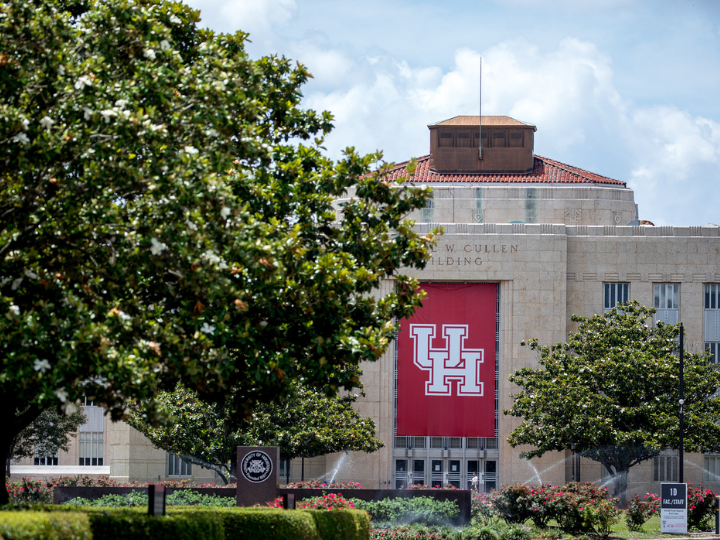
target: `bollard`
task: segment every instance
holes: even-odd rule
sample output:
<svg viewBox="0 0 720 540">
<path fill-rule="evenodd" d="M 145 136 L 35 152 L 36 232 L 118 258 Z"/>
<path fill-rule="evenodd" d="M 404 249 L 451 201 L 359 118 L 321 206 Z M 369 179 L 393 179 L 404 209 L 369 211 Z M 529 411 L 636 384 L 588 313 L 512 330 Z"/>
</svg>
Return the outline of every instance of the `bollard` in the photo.
<svg viewBox="0 0 720 540">
<path fill-rule="evenodd" d="M 720 496 L 716 495 L 715 500 L 715 534 L 720 534 Z"/>
<path fill-rule="evenodd" d="M 164 516 L 166 513 L 166 491 L 165 486 L 158 484 L 150 484 L 148 487 L 148 514 L 152 516 Z"/>
<path fill-rule="evenodd" d="M 295 503 L 295 495 L 293 494 L 283 494 L 283 508 L 286 509 L 294 509 L 296 508 Z"/>
</svg>

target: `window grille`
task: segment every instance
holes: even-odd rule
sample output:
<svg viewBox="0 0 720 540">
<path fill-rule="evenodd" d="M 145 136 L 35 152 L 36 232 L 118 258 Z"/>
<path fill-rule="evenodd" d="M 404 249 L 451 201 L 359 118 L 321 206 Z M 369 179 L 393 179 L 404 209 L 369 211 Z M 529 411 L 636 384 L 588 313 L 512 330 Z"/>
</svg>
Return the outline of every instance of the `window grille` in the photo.
<svg viewBox="0 0 720 540">
<path fill-rule="evenodd" d="M 654 286 L 654 308 L 657 310 L 655 316 L 655 322 L 662 322 L 673 325 L 679 323 L 679 289 L 680 285 L 677 283 L 656 283 Z"/>
<path fill-rule="evenodd" d="M 102 432 L 79 432 L 79 466 L 102 466 L 104 462 L 103 455 L 104 438 Z"/>
<path fill-rule="evenodd" d="M 181 459 L 179 455 L 173 454 L 168 454 L 168 476 L 192 476 L 192 464 L 185 461 Z"/>
<path fill-rule="evenodd" d="M 604 313 L 608 312 L 619 304 L 628 302 L 629 298 L 629 283 L 604 283 Z"/>
</svg>

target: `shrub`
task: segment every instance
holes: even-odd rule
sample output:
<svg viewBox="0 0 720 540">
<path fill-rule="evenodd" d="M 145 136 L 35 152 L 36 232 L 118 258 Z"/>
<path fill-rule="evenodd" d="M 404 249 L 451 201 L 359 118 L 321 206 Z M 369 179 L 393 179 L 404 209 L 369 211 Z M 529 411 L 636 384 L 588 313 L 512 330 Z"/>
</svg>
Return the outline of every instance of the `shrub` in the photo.
<svg viewBox="0 0 720 540">
<path fill-rule="evenodd" d="M 239 539 L 246 538 L 256 540 L 320 540 L 317 522 L 312 513 L 308 511 L 302 512 L 267 509 L 263 508 L 242 508 L 238 509 L 220 509 L 212 511 L 222 518 L 225 531 L 225 539 Z"/>
<path fill-rule="evenodd" d="M 528 527 L 522 525 L 514 524 L 516 525 L 511 525 L 504 529 L 500 530 L 499 536 L 500 540 L 530 540 L 533 536 L 530 531 Z"/>
<path fill-rule="evenodd" d="M 536 490 L 523 484 L 516 484 L 512 485 L 505 485 L 491 494 L 491 501 L 499 516 L 509 523 L 523 523 L 531 517 L 531 502 L 529 499 L 530 494 Z M 535 513 L 541 509 L 534 509 Z"/>
<path fill-rule="evenodd" d="M 325 510 L 352 509 L 355 507 L 353 502 L 342 497 L 342 494 L 324 494 L 318 497 L 304 498 L 296 502 L 296 509 L 314 509 Z M 283 508 L 283 497 L 281 496 L 266 504 L 267 507 L 274 508 Z"/>
<path fill-rule="evenodd" d="M 444 485 L 438 484 L 431 485 L 419 484 L 413 484 L 405 489 L 412 490 L 421 490 L 442 489 L 446 489 L 455 490 L 460 489 L 453 485 L 448 483 Z"/>
<path fill-rule="evenodd" d="M 483 493 L 476 493 L 472 495 L 471 502 L 471 518 L 483 524 L 488 524 L 491 520 L 499 518 L 499 514 L 493 503 L 491 494 Z"/>
<path fill-rule="evenodd" d="M 538 528 L 546 528 L 549 520 L 555 520 L 563 531 L 574 534 L 588 532 L 602 535 L 606 535 L 621 513 L 617 506 L 617 500 L 608 500 L 608 489 L 600 488 L 591 483 L 570 483 L 563 486 L 542 486 L 535 488 L 519 484 L 504 486 L 493 494 L 492 502 L 501 517 L 509 523 L 524 523 L 529 517 Z"/>
<path fill-rule="evenodd" d="M 79 513 L 52 513 L 28 511 L 24 512 L 0 512 L 0 538 L 7 540 L 91 540 L 93 539 L 87 515 Z"/>
<path fill-rule="evenodd" d="M 179 490 L 167 495 L 166 500 L 167 506 L 197 506 L 220 507 L 234 507 L 237 500 L 233 497 L 223 497 L 212 495 L 201 494 L 188 490 Z M 79 497 L 64 503 L 68 505 L 87 507 L 123 507 L 148 506 L 148 497 L 147 493 L 141 492 L 137 492 L 124 495 L 112 494 L 105 495 L 94 500 L 91 500 Z"/>
<path fill-rule="evenodd" d="M 312 515 L 320 535 L 322 539 L 367 540 L 369 533 L 370 521 L 367 513 L 362 511 L 324 512 L 312 510 L 304 510 Z"/>
<path fill-rule="evenodd" d="M 325 488 L 344 489 L 363 489 L 362 485 L 356 482 L 339 482 L 327 484 L 316 480 L 311 480 L 295 483 L 291 483 L 284 486 L 285 488 L 302 489 L 321 489 Z"/>
<path fill-rule="evenodd" d="M 86 475 L 77 475 L 75 476 L 61 476 L 50 480 L 47 485 L 66 487 L 147 487 L 149 483 L 133 481 L 128 483 L 120 483 L 105 475 L 91 477 Z M 236 489 L 236 483 L 224 485 L 208 484 L 196 484 L 190 479 L 181 479 L 179 480 L 166 480 L 157 483 L 167 487 L 181 488 L 204 487 L 221 488 Z"/>
<path fill-rule="evenodd" d="M 161 519 L 138 512 L 113 510 L 109 511 L 88 513 L 92 531 L 92 540 L 194 540 L 198 538 L 205 540 L 224 540 L 225 536 L 222 518 L 218 514 L 209 512 L 195 513 L 184 513 L 169 515 Z"/>
<path fill-rule="evenodd" d="M 641 498 L 637 495 L 633 496 L 627 504 L 625 515 L 626 523 L 629 530 L 638 532 L 642 531 L 644 523 L 651 517 L 659 512 L 659 498 L 653 494 L 647 493 Z"/>
<path fill-rule="evenodd" d="M 6 483 L 6 487 L 10 497 L 10 503 L 15 504 L 40 503 L 48 503 L 52 502 L 52 484 L 48 485 L 47 483 L 30 478 L 24 477 L 19 481 Z"/>
<path fill-rule="evenodd" d="M 458 516 L 460 511 L 458 505 L 453 501 L 439 501 L 431 497 L 400 497 L 398 498 L 387 498 L 377 501 L 364 501 L 357 499 L 351 499 L 357 509 L 365 511 L 369 513 L 373 522 L 398 523 L 413 523 L 418 522 L 429 524 L 447 523 Z"/>
<path fill-rule="evenodd" d="M 689 482 L 688 486 L 687 517 L 688 530 L 709 530 L 711 521 L 714 517 L 715 499 L 715 494 L 711 489 L 695 488 Z"/>
</svg>

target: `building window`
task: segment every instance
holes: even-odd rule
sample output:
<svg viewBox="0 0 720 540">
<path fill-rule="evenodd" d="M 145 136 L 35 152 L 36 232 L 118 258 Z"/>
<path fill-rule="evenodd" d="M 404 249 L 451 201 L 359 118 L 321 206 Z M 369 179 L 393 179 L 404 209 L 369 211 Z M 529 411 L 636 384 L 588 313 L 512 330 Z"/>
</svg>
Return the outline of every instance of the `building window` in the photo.
<svg viewBox="0 0 720 540">
<path fill-rule="evenodd" d="M 39 455 L 34 456 L 34 465 L 39 466 L 58 466 L 58 452 L 53 453 L 55 454 Z"/>
<path fill-rule="evenodd" d="M 704 475 L 703 480 L 706 482 L 718 482 L 720 479 L 720 455 L 704 455 Z"/>
<path fill-rule="evenodd" d="M 461 132 L 457 133 L 457 146 L 460 147 L 470 147 L 471 145 L 470 133 L 466 132 Z"/>
<path fill-rule="evenodd" d="M 421 222 L 425 223 L 429 223 L 433 221 L 434 213 L 434 201 L 431 197 L 425 201 L 425 207 L 421 209 Z"/>
<path fill-rule="evenodd" d="M 448 132 L 442 133 L 442 131 L 439 135 L 439 140 L 438 147 L 453 147 L 453 132 Z"/>
<path fill-rule="evenodd" d="M 291 459 L 282 459 L 279 463 L 279 477 L 284 478 L 289 478 L 291 474 Z"/>
<path fill-rule="evenodd" d="M 706 342 L 704 348 L 709 349 L 711 356 L 711 363 L 717 363 L 720 359 L 720 343 L 716 342 Z"/>
<path fill-rule="evenodd" d="M 192 465 L 189 463 L 181 459 L 179 455 L 173 454 L 168 454 L 168 476 L 192 476 Z"/>
<path fill-rule="evenodd" d="M 79 432 L 79 466 L 103 466 L 103 432 Z"/>
<path fill-rule="evenodd" d="M 627 303 L 629 299 L 629 283 L 604 283 L 604 313 L 608 312 L 620 303 Z"/>
<path fill-rule="evenodd" d="M 713 357 L 712 361 L 717 364 L 720 359 L 720 284 L 705 284 L 705 327 L 704 331 L 705 343 L 705 348 L 710 350 Z"/>
<path fill-rule="evenodd" d="M 654 286 L 654 308 L 657 310 L 655 316 L 655 323 L 660 322 L 671 325 L 676 325 L 679 321 L 679 289 L 680 285 L 677 283 L 656 283 Z"/>
<path fill-rule="evenodd" d="M 678 482 L 678 457 L 676 452 L 665 452 L 662 454 L 654 457 L 653 464 L 653 473 L 655 482 Z"/>
<path fill-rule="evenodd" d="M 511 132 L 509 135 L 509 147 L 523 147 L 523 132 Z"/>
<path fill-rule="evenodd" d="M 439 449 L 445 448 L 444 441 L 442 437 L 431 437 L 430 442 L 430 448 Z"/>
<path fill-rule="evenodd" d="M 496 132 L 492 134 L 492 147 L 505 147 L 506 145 L 506 137 L 504 132 Z"/>
</svg>

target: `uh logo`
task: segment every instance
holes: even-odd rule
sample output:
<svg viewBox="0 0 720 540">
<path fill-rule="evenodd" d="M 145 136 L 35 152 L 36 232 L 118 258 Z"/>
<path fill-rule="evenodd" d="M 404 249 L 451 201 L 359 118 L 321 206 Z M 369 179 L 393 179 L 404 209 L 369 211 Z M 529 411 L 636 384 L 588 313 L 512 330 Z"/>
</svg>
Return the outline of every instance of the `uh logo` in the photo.
<svg viewBox="0 0 720 540">
<path fill-rule="evenodd" d="M 435 336 L 436 325 L 430 324 L 416 324 L 410 326 L 410 335 L 414 342 L 414 352 L 413 363 L 421 369 L 430 372 L 430 380 L 425 383 L 425 395 L 452 396 L 452 386 L 449 381 L 456 380 L 458 389 L 457 394 L 461 396 L 483 396 L 484 384 L 480 380 L 480 365 L 484 360 L 484 349 L 469 349 L 464 347 L 464 342 L 468 335 L 468 325 L 442 325 L 442 334 L 446 339 L 447 349 L 434 349 L 430 347 L 431 341 Z"/>
</svg>

